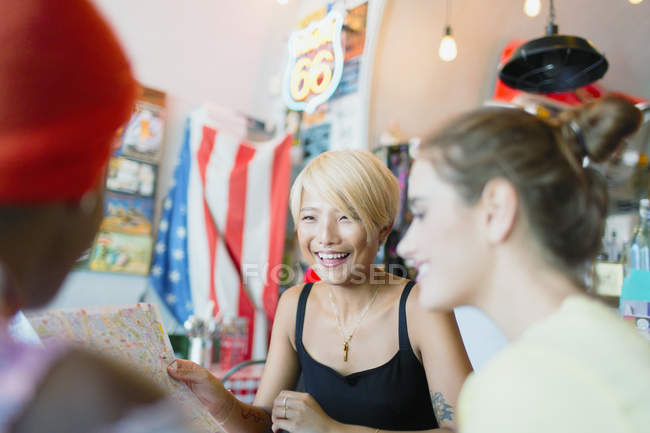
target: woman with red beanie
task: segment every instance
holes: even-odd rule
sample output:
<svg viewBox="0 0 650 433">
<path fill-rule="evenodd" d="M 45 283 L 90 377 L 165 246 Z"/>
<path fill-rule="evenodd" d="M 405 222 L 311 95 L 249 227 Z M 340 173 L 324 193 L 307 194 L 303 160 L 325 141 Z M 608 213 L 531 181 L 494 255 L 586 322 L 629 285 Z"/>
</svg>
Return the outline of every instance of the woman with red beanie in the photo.
<svg viewBox="0 0 650 433">
<path fill-rule="evenodd" d="M 62 348 L 48 351 L 27 346 L 12 340 L 8 332 L 8 321 L 19 309 L 40 307 L 54 296 L 78 257 L 91 243 L 103 214 L 103 177 L 115 132 L 130 116 L 136 88 L 129 64 L 111 30 L 87 0 L 0 0 L 0 129 L 0 432 L 178 431 L 175 426 L 180 419 L 159 390 L 117 366 L 88 354 Z"/>
</svg>

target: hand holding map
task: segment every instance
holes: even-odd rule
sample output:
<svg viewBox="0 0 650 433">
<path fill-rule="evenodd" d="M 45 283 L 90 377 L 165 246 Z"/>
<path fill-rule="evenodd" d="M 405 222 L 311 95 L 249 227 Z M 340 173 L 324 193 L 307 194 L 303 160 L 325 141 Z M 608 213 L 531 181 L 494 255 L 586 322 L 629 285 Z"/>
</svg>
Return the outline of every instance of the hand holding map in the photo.
<svg viewBox="0 0 650 433">
<path fill-rule="evenodd" d="M 100 307 L 64 310 L 48 310 L 27 314 L 28 319 L 45 346 L 60 342 L 70 343 L 111 358 L 129 366 L 135 373 L 147 378 L 169 393 L 179 404 L 188 417 L 190 425 L 196 432 L 213 432 L 220 431 L 218 424 L 184 383 L 172 379 L 167 372 L 167 367 L 175 361 L 174 353 L 155 305 L 142 303 L 128 307 Z"/>
</svg>

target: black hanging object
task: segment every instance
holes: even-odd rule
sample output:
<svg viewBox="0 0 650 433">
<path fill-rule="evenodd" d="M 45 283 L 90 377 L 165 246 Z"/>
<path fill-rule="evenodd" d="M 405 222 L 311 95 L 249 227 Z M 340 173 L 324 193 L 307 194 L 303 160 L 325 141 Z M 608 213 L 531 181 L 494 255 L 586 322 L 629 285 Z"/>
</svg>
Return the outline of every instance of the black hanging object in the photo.
<svg viewBox="0 0 650 433">
<path fill-rule="evenodd" d="M 590 42 L 580 37 L 557 34 L 558 29 L 554 22 L 554 13 L 553 4 L 551 0 L 551 13 L 549 24 L 546 29 L 547 36 L 529 41 L 518 48 L 499 72 L 499 78 L 508 86 L 528 92 L 545 93 L 572 90 L 586 85 L 603 77 L 608 68 L 608 63 L 604 56 L 598 52 Z"/>
</svg>

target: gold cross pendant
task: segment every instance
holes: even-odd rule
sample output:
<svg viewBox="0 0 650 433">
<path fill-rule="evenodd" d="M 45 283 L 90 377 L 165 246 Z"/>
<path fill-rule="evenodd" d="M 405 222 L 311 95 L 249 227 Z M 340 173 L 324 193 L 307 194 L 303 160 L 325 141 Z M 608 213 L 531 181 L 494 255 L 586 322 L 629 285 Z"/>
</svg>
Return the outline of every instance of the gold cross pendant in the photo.
<svg viewBox="0 0 650 433">
<path fill-rule="evenodd" d="M 344 354 L 344 362 L 347 362 L 348 358 L 348 354 L 349 346 L 348 342 L 344 342 L 344 348 L 343 346 Z"/>
</svg>

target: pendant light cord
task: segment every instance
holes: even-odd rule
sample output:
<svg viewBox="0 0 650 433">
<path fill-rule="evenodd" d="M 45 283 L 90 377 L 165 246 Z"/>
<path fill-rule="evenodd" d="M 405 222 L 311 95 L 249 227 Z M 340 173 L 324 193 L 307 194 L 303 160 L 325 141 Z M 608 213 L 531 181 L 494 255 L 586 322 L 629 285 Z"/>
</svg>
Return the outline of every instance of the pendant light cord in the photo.
<svg viewBox="0 0 650 433">
<path fill-rule="evenodd" d="M 450 0 L 447 0 L 446 3 L 446 16 L 445 27 L 448 27 L 450 22 Z"/>
<path fill-rule="evenodd" d="M 554 1 L 550 0 L 549 17 L 549 22 L 546 28 L 546 35 L 549 36 L 554 35 L 558 33 L 558 27 L 555 23 L 555 14 Z"/>
<path fill-rule="evenodd" d="M 548 23 L 554 25 L 555 23 L 555 14 L 554 1 L 552 0 L 550 0 L 550 5 L 549 16 L 550 22 Z"/>
</svg>

